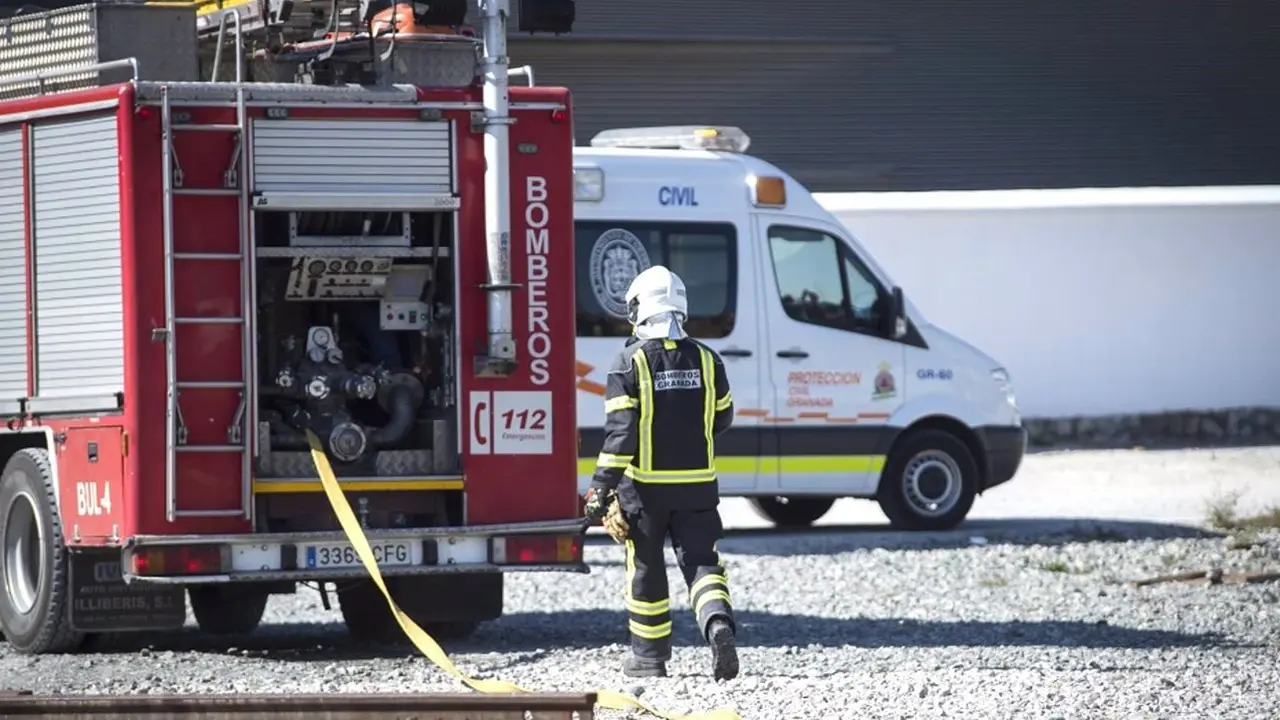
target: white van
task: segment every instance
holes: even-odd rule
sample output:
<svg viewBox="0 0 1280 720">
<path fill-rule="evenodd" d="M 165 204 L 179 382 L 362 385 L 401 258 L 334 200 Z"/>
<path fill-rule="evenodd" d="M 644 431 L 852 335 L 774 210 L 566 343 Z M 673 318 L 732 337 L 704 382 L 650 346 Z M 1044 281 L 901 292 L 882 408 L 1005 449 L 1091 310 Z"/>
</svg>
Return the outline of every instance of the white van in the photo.
<svg viewBox="0 0 1280 720">
<path fill-rule="evenodd" d="M 857 240 L 796 181 L 769 163 L 744 154 L 750 139 L 738 128 L 664 127 L 604 131 L 574 152 L 579 446 L 579 485 L 585 492 L 602 442 L 604 374 L 629 333 L 623 296 L 633 276 L 651 264 L 664 264 L 683 278 L 689 294 L 688 332 L 724 357 L 736 409 L 734 426 L 717 439 L 716 466 L 723 496 L 746 496 L 762 516 L 780 526 L 807 526 L 823 516 L 839 497 L 876 499 L 894 527 L 919 530 L 955 527 L 968 513 L 976 495 L 1013 478 L 1022 460 L 1027 439 L 1007 372 L 991 357 L 927 321 Z"/>
</svg>

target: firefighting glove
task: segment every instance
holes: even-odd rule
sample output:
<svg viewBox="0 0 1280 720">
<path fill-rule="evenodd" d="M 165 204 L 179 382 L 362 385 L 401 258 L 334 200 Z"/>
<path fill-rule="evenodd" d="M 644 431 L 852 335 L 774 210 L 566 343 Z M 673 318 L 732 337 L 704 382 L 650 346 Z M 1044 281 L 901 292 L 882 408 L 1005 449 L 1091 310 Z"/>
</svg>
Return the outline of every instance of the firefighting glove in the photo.
<svg viewBox="0 0 1280 720">
<path fill-rule="evenodd" d="M 629 532 L 629 525 L 621 508 L 620 502 L 615 497 L 609 506 L 608 511 L 603 519 L 603 526 L 606 532 L 615 542 L 620 543 L 625 541 Z"/>
<path fill-rule="evenodd" d="M 601 521 L 604 517 L 608 510 L 609 505 L 614 496 L 614 492 L 610 490 L 605 490 L 595 487 L 590 487 L 585 494 L 585 503 L 584 510 L 587 517 L 594 522 Z"/>
</svg>

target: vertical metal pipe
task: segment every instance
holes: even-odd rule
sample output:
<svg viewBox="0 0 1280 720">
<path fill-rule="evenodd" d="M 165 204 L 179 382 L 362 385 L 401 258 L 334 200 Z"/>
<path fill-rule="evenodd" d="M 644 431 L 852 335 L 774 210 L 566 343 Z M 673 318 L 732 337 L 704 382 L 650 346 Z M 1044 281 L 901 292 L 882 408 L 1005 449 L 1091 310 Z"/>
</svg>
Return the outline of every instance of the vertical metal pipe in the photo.
<svg viewBox="0 0 1280 720">
<path fill-rule="evenodd" d="M 485 221 L 488 297 L 487 331 L 489 336 L 488 353 L 491 360 L 515 360 L 512 315 L 509 142 L 508 127 L 511 121 L 508 115 L 508 62 L 506 44 L 507 0 L 479 0 L 482 14 L 482 31 L 484 50 L 482 61 L 483 87 L 485 179 Z"/>
<path fill-rule="evenodd" d="M 220 18 L 218 32 L 216 38 L 216 42 L 210 81 L 217 83 L 225 38 L 225 34 L 227 22 L 227 15 L 223 14 Z"/>
<path fill-rule="evenodd" d="M 242 23 L 239 10 L 237 9 L 233 11 L 234 23 L 233 23 L 236 36 L 234 45 L 235 51 L 236 83 L 244 83 L 243 67 Z"/>
</svg>

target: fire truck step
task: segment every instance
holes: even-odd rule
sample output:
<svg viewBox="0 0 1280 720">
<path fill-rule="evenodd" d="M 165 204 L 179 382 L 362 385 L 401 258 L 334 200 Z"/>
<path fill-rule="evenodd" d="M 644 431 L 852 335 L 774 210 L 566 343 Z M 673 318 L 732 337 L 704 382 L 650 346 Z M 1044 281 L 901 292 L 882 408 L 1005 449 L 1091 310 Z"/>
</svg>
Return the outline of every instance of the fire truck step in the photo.
<svg viewBox="0 0 1280 720">
<path fill-rule="evenodd" d="M 179 381 L 176 386 L 180 389 L 244 389 L 244 382 L 235 381 Z"/>
<path fill-rule="evenodd" d="M 178 131 L 217 132 L 239 132 L 241 128 L 237 125 L 233 124 L 175 124 L 171 126 L 173 130 Z"/>
<path fill-rule="evenodd" d="M 172 193 L 177 196 L 240 196 L 240 190 L 232 188 L 173 188 Z"/>
<path fill-rule="evenodd" d="M 234 453 L 239 454 L 245 452 L 245 447 L 241 445 L 179 445 L 174 448 L 180 452 L 203 453 Z"/>
<path fill-rule="evenodd" d="M 238 261 L 243 258 L 243 254 L 239 253 L 174 253 L 173 258 L 176 260 L 182 260 L 199 261 L 206 260 L 229 261 Z"/>
<path fill-rule="evenodd" d="M 174 317 L 175 324 L 239 324 L 243 323 L 243 317 Z"/>
<path fill-rule="evenodd" d="M 196 518 L 239 517 L 245 514 L 243 510 L 236 509 L 234 510 L 228 509 L 226 510 L 175 510 L 175 517 Z"/>
</svg>

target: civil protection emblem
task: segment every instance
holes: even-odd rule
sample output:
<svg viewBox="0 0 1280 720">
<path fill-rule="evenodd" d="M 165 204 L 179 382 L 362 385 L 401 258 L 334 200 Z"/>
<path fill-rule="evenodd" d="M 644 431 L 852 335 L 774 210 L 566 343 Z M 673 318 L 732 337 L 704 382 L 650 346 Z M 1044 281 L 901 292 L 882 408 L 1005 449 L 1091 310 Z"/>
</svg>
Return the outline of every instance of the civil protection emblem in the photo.
<svg viewBox="0 0 1280 720">
<path fill-rule="evenodd" d="M 641 272 L 650 266 L 650 259 L 644 246 L 637 236 L 625 229 L 615 228 L 606 231 L 597 238 L 592 249 L 589 264 L 589 270 L 592 289 L 599 304 L 607 312 L 619 318 L 627 318 L 625 295 L 632 280 Z"/>
<path fill-rule="evenodd" d="M 888 363 L 880 363 L 879 370 L 874 380 L 872 399 L 882 399 L 892 397 L 896 394 L 896 387 L 895 380 L 892 370 L 892 366 Z"/>
</svg>

